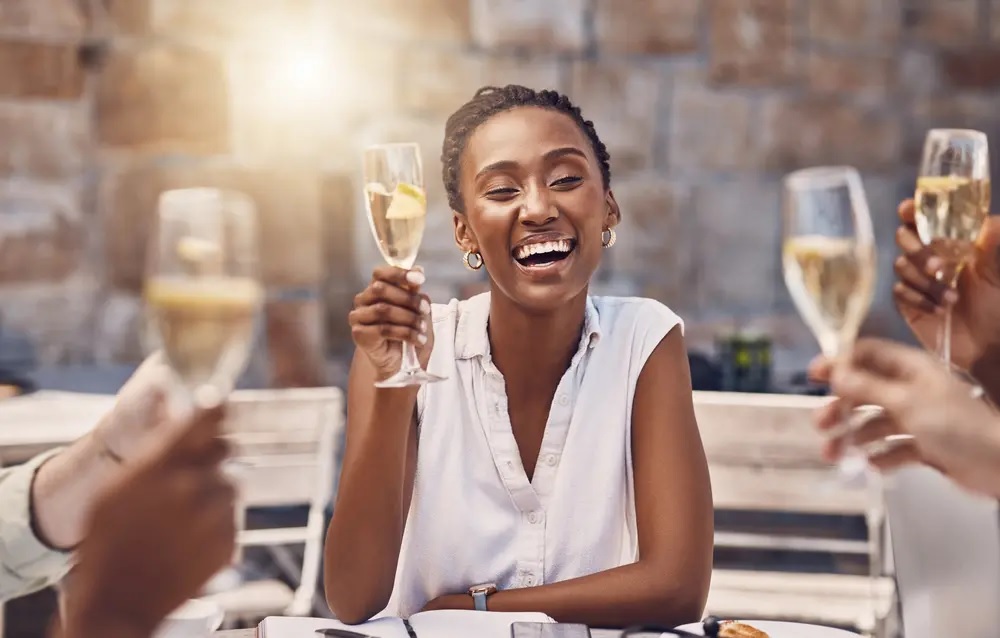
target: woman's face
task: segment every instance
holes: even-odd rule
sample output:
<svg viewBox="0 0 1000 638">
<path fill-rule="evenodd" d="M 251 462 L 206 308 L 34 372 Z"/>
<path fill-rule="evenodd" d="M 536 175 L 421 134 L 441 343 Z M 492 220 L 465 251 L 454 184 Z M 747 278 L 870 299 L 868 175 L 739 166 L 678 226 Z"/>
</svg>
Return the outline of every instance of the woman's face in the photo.
<svg viewBox="0 0 1000 638">
<path fill-rule="evenodd" d="M 466 212 L 455 214 L 456 240 L 463 249 L 481 253 L 494 288 L 521 306 L 537 311 L 552 310 L 584 292 L 602 257 L 602 231 L 615 226 L 621 217 L 612 193 L 604 189 L 600 167 L 587 137 L 571 117 L 557 111 L 534 107 L 519 107 L 495 115 L 478 127 L 469 139 L 461 158 L 459 183 Z"/>
</svg>

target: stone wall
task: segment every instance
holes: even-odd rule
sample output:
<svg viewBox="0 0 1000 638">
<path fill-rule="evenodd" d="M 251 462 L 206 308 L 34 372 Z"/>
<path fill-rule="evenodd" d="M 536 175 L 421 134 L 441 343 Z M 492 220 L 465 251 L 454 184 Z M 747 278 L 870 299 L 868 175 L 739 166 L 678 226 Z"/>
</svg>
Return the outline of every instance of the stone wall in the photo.
<svg viewBox="0 0 1000 638">
<path fill-rule="evenodd" d="M 263 278 L 276 296 L 267 309 L 273 335 L 295 326 L 293 343 L 270 346 L 294 359 L 319 349 L 323 334 L 332 350 L 345 344 L 344 317 L 352 296 L 378 258 L 363 215 L 357 174 L 360 149 L 371 142 L 413 140 L 422 143 L 433 216 L 421 256 L 434 297 L 442 300 L 476 280 L 462 269 L 438 175 L 443 122 L 479 85 L 515 82 L 564 90 L 580 103 L 610 147 L 616 192 L 625 216 L 618 245 L 608 252 L 598 289 L 659 297 L 688 319 L 692 342 L 705 342 L 718 328 L 736 324 L 772 331 L 790 366 L 815 347 L 796 317 L 781 282 L 778 254 L 780 175 L 813 164 L 851 163 L 863 169 L 881 246 L 882 277 L 870 331 L 899 334 L 889 297 L 895 202 L 911 191 L 922 137 L 930 125 L 973 126 L 995 134 L 1000 126 L 1000 0 L 4 0 L 0 5 L 0 297 L 4 329 L 29 333 L 45 362 L 136 359 L 140 354 L 139 292 L 147 233 L 156 194 L 166 187 L 203 184 L 237 187 L 255 196 L 263 222 Z"/>
</svg>

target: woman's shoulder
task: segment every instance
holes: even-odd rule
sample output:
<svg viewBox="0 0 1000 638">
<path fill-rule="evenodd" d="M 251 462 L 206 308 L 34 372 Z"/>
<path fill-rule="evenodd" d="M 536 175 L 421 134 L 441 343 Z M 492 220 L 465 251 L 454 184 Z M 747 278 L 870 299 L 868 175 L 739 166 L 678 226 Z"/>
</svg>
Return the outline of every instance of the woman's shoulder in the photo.
<svg viewBox="0 0 1000 638">
<path fill-rule="evenodd" d="M 683 332 L 684 326 L 683 319 L 666 305 L 657 300 L 639 297 L 621 297 L 604 296 L 590 298 L 598 315 L 602 332 L 645 332 L 651 330 L 665 334 L 679 326 Z"/>
</svg>

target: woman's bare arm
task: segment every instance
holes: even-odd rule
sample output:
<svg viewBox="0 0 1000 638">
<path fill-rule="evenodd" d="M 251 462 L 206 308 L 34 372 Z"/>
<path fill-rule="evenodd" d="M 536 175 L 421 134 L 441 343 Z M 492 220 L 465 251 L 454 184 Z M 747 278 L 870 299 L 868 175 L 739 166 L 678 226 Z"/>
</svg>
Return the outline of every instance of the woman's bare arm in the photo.
<svg viewBox="0 0 1000 638">
<path fill-rule="evenodd" d="M 353 358 L 348 385 L 348 411 L 346 448 L 336 502 L 326 538 L 324 561 L 324 580 L 327 602 L 340 620 L 349 623 L 363 622 L 386 607 L 392 591 L 405 522 L 409 508 L 416 464 L 416 388 L 390 389 L 375 389 L 377 374 L 366 355 L 358 351 Z"/>
</svg>

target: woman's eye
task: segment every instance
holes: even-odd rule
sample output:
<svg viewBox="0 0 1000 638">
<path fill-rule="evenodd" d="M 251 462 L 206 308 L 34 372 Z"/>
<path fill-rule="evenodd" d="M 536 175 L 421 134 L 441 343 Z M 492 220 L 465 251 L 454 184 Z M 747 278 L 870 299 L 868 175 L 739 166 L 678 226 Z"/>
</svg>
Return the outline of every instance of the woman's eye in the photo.
<svg viewBox="0 0 1000 638">
<path fill-rule="evenodd" d="M 551 186 L 555 187 L 562 186 L 569 186 L 577 184 L 581 182 L 582 178 L 575 176 L 568 176 L 559 179 L 553 182 Z"/>
<path fill-rule="evenodd" d="M 499 187 L 491 189 L 486 192 L 486 196 L 491 197 L 500 197 L 509 196 L 517 193 L 517 189 L 509 187 Z"/>
</svg>

